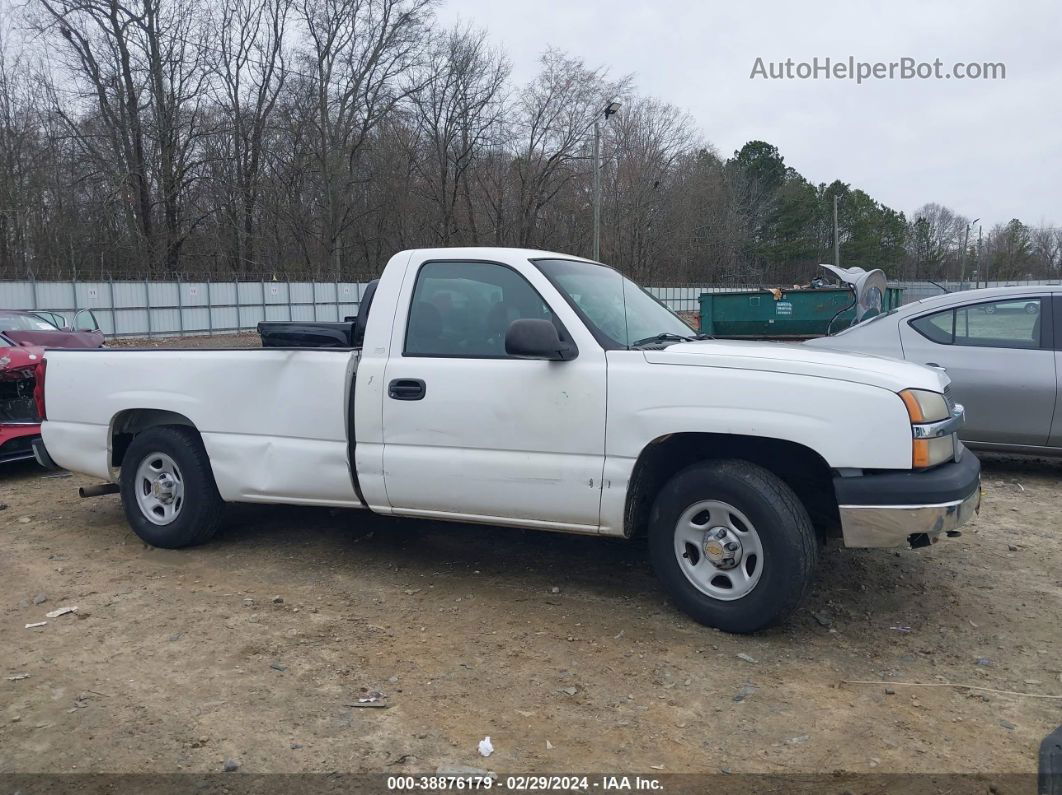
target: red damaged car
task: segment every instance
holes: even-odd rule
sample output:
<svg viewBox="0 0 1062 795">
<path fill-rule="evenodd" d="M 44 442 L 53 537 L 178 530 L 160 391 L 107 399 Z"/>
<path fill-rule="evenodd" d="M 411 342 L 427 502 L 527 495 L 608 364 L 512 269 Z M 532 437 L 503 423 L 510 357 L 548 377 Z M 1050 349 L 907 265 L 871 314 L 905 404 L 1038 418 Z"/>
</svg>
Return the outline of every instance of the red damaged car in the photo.
<svg viewBox="0 0 1062 795">
<path fill-rule="evenodd" d="M 0 309 L 0 463 L 34 458 L 32 444 L 40 435 L 40 409 L 38 401 L 42 397 L 38 388 L 44 365 L 44 348 L 97 348 L 103 346 L 104 338 L 90 311 L 86 321 L 80 317 L 85 311 L 79 312 L 74 322 L 74 327 L 91 324 L 90 328 L 70 328 L 61 314 L 46 312 L 32 312 Z"/>
<path fill-rule="evenodd" d="M 91 310 L 81 310 L 76 313 L 71 327 L 64 316 L 55 312 L 0 309 L 0 334 L 4 335 L 11 344 L 22 346 L 28 345 L 55 348 L 98 348 L 104 345 L 104 337 Z"/>
<path fill-rule="evenodd" d="M 0 463 L 34 458 L 31 442 L 40 435 L 40 416 L 37 390 L 38 374 L 43 365 L 44 348 L 35 346 L 16 346 L 4 334 L 0 334 Z"/>
</svg>

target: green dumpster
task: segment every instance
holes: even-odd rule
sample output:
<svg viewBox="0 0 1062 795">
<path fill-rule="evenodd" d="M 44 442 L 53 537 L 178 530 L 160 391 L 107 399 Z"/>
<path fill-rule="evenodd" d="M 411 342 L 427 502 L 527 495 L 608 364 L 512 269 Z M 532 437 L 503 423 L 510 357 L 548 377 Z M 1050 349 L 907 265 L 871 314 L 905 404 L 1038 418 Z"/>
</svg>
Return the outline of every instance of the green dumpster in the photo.
<svg viewBox="0 0 1062 795">
<path fill-rule="evenodd" d="M 855 308 L 844 309 L 854 303 L 852 291 L 846 288 L 784 289 L 776 292 L 765 289 L 750 291 L 705 293 L 700 296 L 700 333 L 719 337 L 786 338 L 805 338 L 825 335 L 832 319 L 841 311 L 833 323 L 833 332 L 848 327 L 855 319 Z M 902 288 L 889 287 L 883 297 L 884 311 L 895 308 L 902 304 Z"/>
</svg>

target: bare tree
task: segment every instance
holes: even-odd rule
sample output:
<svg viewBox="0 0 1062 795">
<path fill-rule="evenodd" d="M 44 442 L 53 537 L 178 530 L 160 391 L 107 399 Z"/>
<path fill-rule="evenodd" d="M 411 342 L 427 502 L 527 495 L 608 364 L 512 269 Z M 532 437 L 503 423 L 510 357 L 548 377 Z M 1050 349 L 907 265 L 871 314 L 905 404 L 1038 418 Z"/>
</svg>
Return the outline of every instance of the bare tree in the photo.
<svg viewBox="0 0 1062 795">
<path fill-rule="evenodd" d="M 968 220 L 946 207 L 935 203 L 928 203 L 912 214 L 911 228 L 908 235 L 909 255 L 914 260 L 916 278 L 947 279 L 954 270 L 954 278 L 958 278 L 958 252 L 961 247 Z"/>
<path fill-rule="evenodd" d="M 626 96 L 630 91 L 630 77 L 610 82 L 604 69 L 590 69 L 580 60 L 550 48 L 543 56 L 541 72 L 524 90 L 518 98 L 509 137 L 517 183 L 518 224 L 516 242 L 523 247 L 543 242 L 538 229 L 541 211 L 580 173 L 587 173 L 590 168 L 576 166 L 577 159 L 585 157 L 586 144 L 594 119 L 609 101 Z"/>
<path fill-rule="evenodd" d="M 218 78 L 218 106 L 226 117 L 220 138 L 225 139 L 216 162 L 220 190 L 225 200 L 224 213 L 231 227 L 232 258 L 234 271 L 259 265 L 256 255 L 257 214 L 267 128 L 271 121 L 286 78 L 285 39 L 291 0 L 223 0 L 215 24 L 218 32 L 212 67 Z"/>
<path fill-rule="evenodd" d="M 140 0 L 127 4 L 114 0 L 38 0 L 46 15 L 39 26 L 44 35 L 58 35 L 66 44 L 59 50 L 70 57 L 68 66 L 92 102 L 101 130 L 91 130 L 60 102 L 55 107 L 82 148 L 129 199 L 127 219 L 142 247 L 141 253 L 148 265 L 159 264 L 168 272 L 176 272 L 182 246 L 199 219 L 188 218 L 185 193 L 194 180 L 199 162 L 196 157 L 205 82 L 201 18 L 193 0 Z"/>
<path fill-rule="evenodd" d="M 417 158 L 418 171 L 434 212 L 433 231 L 437 243 L 448 246 L 461 232 L 456 219 L 459 198 L 465 199 L 467 242 L 475 243 L 478 239 L 469 174 L 475 159 L 489 148 L 497 145 L 504 106 L 504 91 L 510 68 L 506 58 L 488 49 L 485 32 L 466 28 L 456 28 L 434 37 L 424 63 L 415 78 L 421 86 L 411 94 L 414 121 L 423 155 Z"/>
<path fill-rule="evenodd" d="M 26 267 L 27 209 L 25 205 L 31 197 L 28 182 L 33 172 L 31 160 L 38 133 L 35 121 L 31 116 L 32 98 L 28 91 L 27 71 L 23 61 L 10 44 L 6 20 L 0 17 L 0 166 L 0 267 L 0 273 L 12 273 Z"/>
<path fill-rule="evenodd" d="M 1037 266 L 1037 271 L 1049 278 L 1058 276 L 1062 269 L 1062 229 L 1053 229 L 1049 227 L 1039 227 L 1031 230 L 1031 255 Z"/>
<path fill-rule="evenodd" d="M 691 116 L 673 106 L 651 99 L 637 100 L 608 126 L 606 161 L 616 163 L 610 170 L 611 200 L 605 219 L 612 232 L 604 251 L 606 258 L 637 278 L 647 278 L 661 257 L 668 257 L 678 222 L 665 211 L 667 197 L 675 187 L 676 166 L 695 150 L 698 143 Z"/>
<path fill-rule="evenodd" d="M 318 246 L 317 254 L 340 272 L 346 234 L 366 211 L 362 155 L 377 128 L 416 87 L 404 79 L 414 65 L 430 14 L 433 0 L 300 0 L 296 9 L 310 42 L 310 50 L 304 59 L 312 73 L 305 86 L 314 103 L 304 108 L 309 131 L 306 140 L 317 177 L 316 200 L 303 220 L 307 251 L 313 245 Z"/>
<path fill-rule="evenodd" d="M 338 278 L 371 277 L 397 249 L 427 245 L 525 245 L 586 254 L 591 250 L 593 207 L 593 123 L 610 100 L 623 101 L 621 113 L 602 125 L 603 258 L 642 281 L 804 282 L 833 247 L 831 200 L 841 197 L 841 248 L 852 262 L 920 278 L 955 278 L 971 260 L 965 219 L 942 205 L 928 204 L 908 219 L 843 180 L 814 185 L 785 164 L 780 150 L 766 141 L 750 141 L 724 162 L 698 135 L 688 115 L 655 99 L 635 97 L 628 78 L 617 79 L 557 49 L 544 52 L 538 73 L 526 86 L 511 86 L 508 63 L 481 31 L 465 26 L 436 29 L 430 0 L 28 0 L 0 17 L 0 279 L 18 272 L 42 275 L 175 273 Z M 1062 270 L 1062 229 L 1013 222 L 988 232 L 975 267 L 1008 277 L 1057 277 Z M 34 31 L 36 35 L 12 46 L 11 30 Z"/>
</svg>

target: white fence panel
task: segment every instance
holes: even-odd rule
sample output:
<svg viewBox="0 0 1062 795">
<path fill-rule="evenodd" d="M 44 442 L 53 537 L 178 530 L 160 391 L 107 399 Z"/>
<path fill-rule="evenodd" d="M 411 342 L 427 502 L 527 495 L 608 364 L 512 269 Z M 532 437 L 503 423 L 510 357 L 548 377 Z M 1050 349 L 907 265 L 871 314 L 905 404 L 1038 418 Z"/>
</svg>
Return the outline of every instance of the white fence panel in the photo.
<svg viewBox="0 0 1062 795">
<path fill-rule="evenodd" d="M 235 329 L 242 328 L 240 321 L 238 308 L 234 306 L 225 306 L 221 307 L 215 307 L 210 310 L 210 330 L 229 329 Z"/>
<path fill-rule="evenodd" d="M 313 284 L 309 282 L 293 282 L 288 285 L 290 302 L 293 304 L 310 304 L 314 303 L 314 293 Z"/>
<path fill-rule="evenodd" d="M 146 295 L 147 285 L 143 282 L 132 282 L 125 281 L 112 283 L 115 307 L 146 307 Z"/>
<path fill-rule="evenodd" d="M 261 320 L 336 321 L 358 313 L 366 282 L 286 282 L 282 281 L 158 282 L 122 280 L 115 281 L 67 282 L 0 281 L 0 308 L 60 312 L 70 323 L 77 309 L 92 309 L 102 331 L 109 336 L 141 336 L 228 333 L 253 330 Z M 699 312 L 699 296 L 704 293 L 758 288 L 696 284 L 671 286 L 651 286 L 645 289 L 677 312 Z M 889 285 L 904 288 L 904 303 L 954 290 L 985 286 L 978 283 L 893 282 Z M 1060 281 L 990 281 L 987 287 L 1060 283 Z"/>
<path fill-rule="evenodd" d="M 96 282 L 74 283 L 75 303 L 75 308 L 89 308 L 93 310 L 107 308 L 111 306 L 109 286 L 107 283 Z"/>
<path fill-rule="evenodd" d="M 75 308 L 74 291 L 74 284 L 70 282 L 58 282 L 54 283 L 40 282 L 37 285 L 37 306 L 32 308 L 43 309 L 52 309 L 56 311 L 71 310 Z M 28 308 L 26 307 L 7 307 L 11 308 Z"/>
<path fill-rule="evenodd" d="M 264 282 L 241 282 L 237 283 L 237 297 L 236 303 L 243 305 L 248 305 L 255 304 L 260 305 L 264 304 Z"/>
<path fill-rule="evenodd" d="M 212 306 L 233 306 L 236 302 L 237 288 L 235 282 L 217 282 L 208 284 L 208 293 L 209 301 Z"/>
<path fill-rule="evenodd" d="M 115 311 L 114 326 L 113 333 L 118 336 L 142 336 L 149 333 L 149 311 L 145 309 L 120 309 Z"/>
<path fill-rule="evenodd" d="M 209 305 L 208 294 L 209 285 L 205 282 L 187 282 L 182 284 L 180 292 L 181 302 L 184 307 L 205 307 Z"/>
<path fill-rule="evenodd" d="M 20 308 L 33 309 L 38 308 L 34 291 L 35 283 L 31 282 L 0 282 L 0 308 Z"/>
</svg>

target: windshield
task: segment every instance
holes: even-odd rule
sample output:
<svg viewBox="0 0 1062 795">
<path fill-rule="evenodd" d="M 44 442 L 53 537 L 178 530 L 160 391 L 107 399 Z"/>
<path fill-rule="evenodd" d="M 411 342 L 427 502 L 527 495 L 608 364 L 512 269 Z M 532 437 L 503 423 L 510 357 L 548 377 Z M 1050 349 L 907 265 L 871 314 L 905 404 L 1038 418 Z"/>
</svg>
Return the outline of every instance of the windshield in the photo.
<svg viewBox="0 0 1062 795">
<path fill-rule="evenodd" d="M 669 309 L 637 285 L 609 267 L 582 261 L 541 259 L 533 261 L 576 310 L 598 340 L 607 348 L 630 347 L 636 343 L 662 336 L 666 339 L 675 337 L 690 338 L 697 333 Z"/>
<path fill-rule="evenodd" d="M 57 331 L 56 327 L 35 316 L 29 315 L 0 313 L 0 331 Z"/>
</svg>

